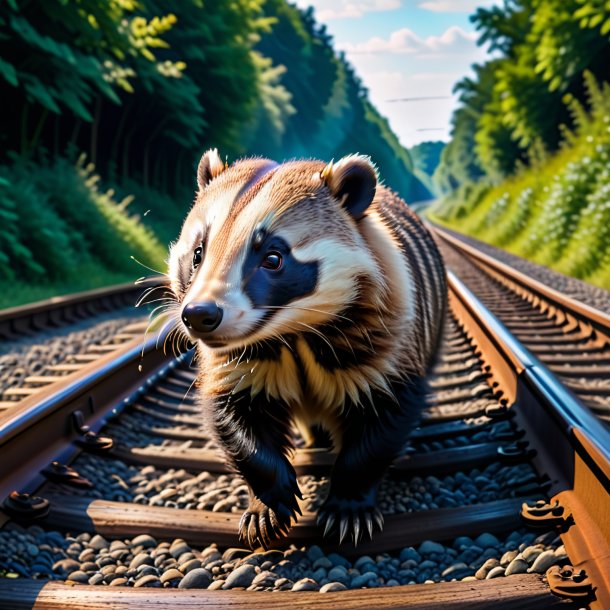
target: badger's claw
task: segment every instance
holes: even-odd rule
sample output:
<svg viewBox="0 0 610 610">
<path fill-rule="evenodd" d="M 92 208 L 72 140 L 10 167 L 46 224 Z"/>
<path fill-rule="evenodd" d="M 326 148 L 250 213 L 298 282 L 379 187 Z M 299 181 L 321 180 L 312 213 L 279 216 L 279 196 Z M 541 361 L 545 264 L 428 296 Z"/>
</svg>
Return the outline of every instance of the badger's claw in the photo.
<svg viewBox="0 0 610 610">
<path fill-rule="evenodd" d="M 261 545 L 266 551 L 274 540 L 278 540 L 286 536 L 291 524 L 291 519 L 296 520 L 296 513 L 280 503 L 277 512 L 267 506 L 259 500 L 255 498 L 250 501 L 248 509 L 242 515 L 239 525 L 239 540 L 253 549 Z"/>
<path fill-rule="evenodd" d="M 336 529 L 335 525 L 338 524 L 339 544 L 343 543 L 349 531 L 355 547 L 360 540 L 363 531 L 367 531 L 370 539 L 372 539 L 374 522 L 381 532 L 384 521 L 381 512 L 367 501 L 362 501 L 334 498 L 329 498 L 319 510 L 317 519 L 318 525 L 324 526 L 324 538 Z"/>
</svg>

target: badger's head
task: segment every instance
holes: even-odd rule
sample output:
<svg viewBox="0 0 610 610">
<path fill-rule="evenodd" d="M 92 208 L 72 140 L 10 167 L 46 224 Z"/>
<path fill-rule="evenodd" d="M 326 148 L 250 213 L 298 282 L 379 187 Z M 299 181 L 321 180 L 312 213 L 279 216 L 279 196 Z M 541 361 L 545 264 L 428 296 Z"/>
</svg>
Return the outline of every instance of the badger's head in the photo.
<svg viewBox="0 0 610 610">
<path fill-rule="evenodd" d="M 169 263 L 171 285 L 180 305 L 180 315 L 186 332 L 192 340 L 200 340 L 213 349 L 225 351 L 293 333 L 307 332 L 336 318 L 358 297 L 363 281 L 382 282 L 379 263 L 366 246 L 362 231 L 367 211 L 374 198 L 377 185 L 376 171 L 367 157 L 349 156 L 334 164 L 315 161 L 296 161 L 280 165 L 265 159 L 244 159 L 227 168 L 214 149 L 202 156 L 198 170 L 198 191 L 195 203 L 185 221 L 179 238 L 171 249 Z"/>
</svg>

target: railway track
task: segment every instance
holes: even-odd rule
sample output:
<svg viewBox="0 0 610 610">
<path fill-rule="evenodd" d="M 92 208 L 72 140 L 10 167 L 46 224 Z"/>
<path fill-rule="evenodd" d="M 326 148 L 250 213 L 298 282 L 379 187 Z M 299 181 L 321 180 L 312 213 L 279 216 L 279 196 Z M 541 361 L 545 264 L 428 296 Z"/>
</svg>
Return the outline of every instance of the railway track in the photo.
<svg viewBox="0 0 610 610">
<path fill-rule="evenodd" d="M 297 448 L 293 459 L 304 495 L 302 517 L 286 539 L 267 552 L 244 550 L 237 538 L 237 524 L 248 497 L 244 482 L 231 473 L 207 432 L 191 390 L 194 379 L 190 352 L 177 358 L 154 348 L 157 340 L 127 340 L 119 352 L 111 352 L 18 402 L 18 407 L 0 413 L 0 496 L 7 496 L 0 522 L 0 608 L 154 607 L 333 608 L 491 608 L 610 607 L 610 435 L 601 412 L 594 413 L 544 365 L 545 350 L 530 350 L 509 329 L 485 304 L 497 279 L 479 279 L 476 295 L 465 284 L 463 272 L 449 255 L 448 262 L 461 276 L 450 274 L 450 308 L 438 361 L 430 376 L 430 404 L 403 455 L 384 480 L 379 500 L 386 528 L 371 541 L 338 547 L 322 538 L 313 514 L 325 490 L 332 459 L 328 452 Z M 536 318 L 546 340 L 554 326 Z M 595 327 L 587 340 L 597 345 L 603 331 Z M 545 320 L 557 321 L 557 314 L 542 304 Z"/>
<path fill-rule="evenodd" d="M 531 351 L 606 424 L 610 426 L 610 310 L 603 311 L 571 297 L 542 282 L 537 280 L 483 252 L 455 234 L 436 227 L 436 233 L 440 238 L 444 256 L 453 270 L 526 347 Z M 554 281 L 553 272 L 549 272 L 549 281 Z"/>
<path fill-rule="evenodd" d="M 126 344 L 143 335 L 146 329 L 146 315 L 133 307 L 139 297 L 151 291 L 153 299 L 160 282 L 158 278 L 152 278 L 138 284 L 124 284 L 51 299 L 28 305 L 16 307 L 0 311 L 0 413 L 15 408 L 18 402 L 37 393 L 43 388 L 101 358 L 124 348 Z"/>
</svg>

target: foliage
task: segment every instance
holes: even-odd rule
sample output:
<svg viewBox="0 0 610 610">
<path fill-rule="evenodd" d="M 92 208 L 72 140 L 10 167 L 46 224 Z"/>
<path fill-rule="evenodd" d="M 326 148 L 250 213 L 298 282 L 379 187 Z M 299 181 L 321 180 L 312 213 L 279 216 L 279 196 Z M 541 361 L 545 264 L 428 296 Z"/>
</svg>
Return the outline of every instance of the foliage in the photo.
<svg viewBox="0 0 610 610">
<path fill-rule="evenodd" d="M 123 273 L 131 267 L 134 277 L 139 271 L 130 258 L 134 256 L 145 264 L 153 266 L 161 265 L 166 251 L 153 234 L 127 213 L 128 199 L 119 202 L 114 199 L 111 191 L 101 191 L 98 187 L 99 178 L 90 165 L 84 166 L 83 158 L 75 165 L 61 158 L 52 163 L 36 164 L 16 158 L 11 165 L 0 166 L 0 215 L 2 219 L 0 247 L 0 280 L 28 281 L 43 284 L 50 282 L 70 282 L 81 276 L 83 268 L 102 267 L 110 272 Z"/>
<path fill-rule="evenodd" d="M 411 158 L 368 99 L 368 94 L 343 55 L 336 53 L 326 29 L 315 22 L 312 9 L 302 11 L 285 0 L 234 0 L 228 2 L 151 0 L 10 0 L 0 4 L 0 94 L 3 104 L 0 125 L 0 279 L 48 282 L 72 281 L 64 270 L 98 266 L 110 275 L 134 268 L 129 255 L 160 265 L 163 245 L 174 239 L 193 195 L 196 165 L 203 150 L 216 146 L 230 161 L 241 155 L 264 155 L 280 160 L 292 157 L 338 158 L 353 151 L 371 155 L 385 181 L 409 200 L 430 198 L 429 179 L 423 174 L 416 178 Z M 75 161 L 82 150 L 90 163 Z M 99 184 L 114 186 L 109 192 Z"/>
<path fill-rule="evenodd" d="M 495 183 L 512 174 L 532 157 L 533 149 L 557 150 L 561 143 L 562 125 L 574 126 L 568 105 L 574 100 L 586 105 L 585 70 L 601 81 L 610 80 L 610 9 L 604 0 L 507 0 L 501 5 L 478 9 L 471 18 L 480 35 L 479 43 L 488 45 L 493 54 L 486 63 L 475 68 L 475 78 L 464 78 L 455 88 L 460 94 L 460 106 L 454 114 L 452 140 L 446 149 L 434 180 L 445 194 L 464 181 L 477 179 L 483 175 Z"/>
<path fill-rule="evenodd" d="M 552 156 L 532 161 L 532 167 L 522 167 L 519 172 L 495 186 L 490 182 L 467 183 L 440 203 L 430 212 L 433 218 L 458 230 L 563 272 L 592 282 L 610 290 L 610 160 L 610 83 L 598 84 L 591 74 L 586 72 L 587 96 L 586 105 L 574 99 L 569 106 L 574 119 L 575 129 L 566 133 L 564 146 Z"/>
</svg>

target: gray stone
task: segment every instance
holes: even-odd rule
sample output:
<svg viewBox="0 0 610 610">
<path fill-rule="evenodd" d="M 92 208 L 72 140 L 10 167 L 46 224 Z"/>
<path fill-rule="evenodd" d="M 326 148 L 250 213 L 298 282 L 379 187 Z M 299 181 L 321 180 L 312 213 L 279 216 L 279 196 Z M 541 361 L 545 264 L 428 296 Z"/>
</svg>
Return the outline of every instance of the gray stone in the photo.
<svg viewBox="0 0 610 610">
<path fill-rule="evenodd" d="M 454 548 L 459 549 L 472 546 L 474 544 L 473 540 L 469 537 L 465 536 L 462 536 L 455 539 L 453 544 Z"/>
<path fill-rule="evenodd" d="M 311 578 L 304 578 L 296 582 L 295 582 L 290 591 L 314 591 L 319 589 L 319 585 Z"/>
<path fill-rule="evenodd" d="M 532 565 L 528 570 L 528 572 L 533 573 L 543 573 L 558 561 L 558 558 L 553 550 L 548 550 L 541 553 L 535 560 Z"/>
<path fill-rule="evenodd" d="M 163 584 L 173 581 L 178 581 L 182 579 L 184 575 L 178 569 L 173 568 L 166 571 L 161 575 L 160 580 Z"/>
<path fill-rule="evenodd" d="M 327 577 L 332 581 L 334 580 L 343 582 L 344 580 L 348 580 L 348 576 L 347 571 L 344 566 L 336 566 L 328 571 Z"/>
<path fill-rule="evenodd" d="M 310 561 L 314 562 L 318 559 L 324 557 L 324 553 L 320 547 L 316 545 L 312 545 L 307 551 L 307 556 L 309 557 Z"/>
<path fill-rule="evenodd" d="M 528 565 L 526 561 L 519 557 L 514 558 L 506 568 L 505 571 L 505 575 L 508 576 L 514 574 L 526 573 L 528 569 Z"/>
<path fill-rule="evenodd" d="M 255 567 L 249 564 L 245 564 L 237 568 L 229 574 L 222 588 L 225 589 L 229 589 L 237 587 L 242 587 L 246 588 L 251 585 L 253 580 L 256 575 Z"/>
<path fill-rule="evenodd" d="M 156 547 L 157 543 L 156 539 L 150 535 L 146 534 L 142 534 L 132 539 L 131 546 L 134 547 L 140 546 L 146 548 Z"/>
<path fill-rule="evenodd" d="M 78 555 L 78 559 L 80 562 L 84 562 L 91 561 L 95 558 L 96 554 L 94 550 L 92 549 L 85 549 Z"/>
<path fill-rule="evenodd" d="M 272 587 L 277 579 L 277 575 L 269 570 L 266 570 L 256 575 L 252 582 L 252 585 L 266 588 L 267 587 Z"/>
<path fill-rule="evenodd" d="M 30 543 L 26 543 L 26 550 L 29 555 L 33 557 L 34 557 L 38 556 L 39 552 L 39 547 L 34 544 Z"/>
<path fill-rule="evenodd" d="M 480 580 L 485 579 L 490 571 L 494 568 L 499 566 L 500 562 L 497 558 L 488 558 L 484 563 L 475 573 L 476 578 Z"/>
<path fill-rule="evenodd" d="M 98 574 L 95 574 L 89 578 L 88 583 L 90 585 L 98 585 L 104 582 L 104 575 L 100 573 L 96 573 Z"/>
<path fill-rule="evenodd" d="M 484 549 L 498 546 L 500 543 L 498 539 L 493 535 L 489 533 L 483 533 L 477 537 L 474 541 L 476 545 Z"/>
<path fill-rule="evenodd" d="M 347 586 L 339 582 L 330 582 L 320 587 L 320 593 L 334 592 L 346 590 Z"/>
<path fill-rule="evenodd" d="M 437 554 L 442 555 L 445 551 L 445 547 L 441 544 L 430 540 L 426 540 L 419 545 L 418 551 L 420 555 L 424 555 Z M 401 554 L 401 560 L 402 558 L 402 552 Z"/>
<path fill-rule="evenodd" d="M 231 562 L 238 559 L 241 559 L 251 554 L 251 551 L 246 549 L 240 548 L 231 547 L 231 548 L 226 549 L 224 553 L 222 554 L 222 558 L 224 562 Z"/>
<path fill-rule="evenodd" d="M 80 568 L 86 571 L 79 562 L 75 560 L 70 558 L 66 558 L 58 561 L 54 563 L 52 567 L 53 571 L 72 572 L 77 570 Z"/>
<path fill-rule="evenodd" d="M 336 553 L 331 553 L 327 556 L 334 566 L 342 566 L 346 568 L 349 568 L 351 564 L 347 559 L 340 555 Z"/>
<path fill-rule="evenodd" d="M 100 550 L 108 547 L 108 543 L 101 535 L 97 534 L 88 542 L 87 546 L 92 549 L 96 550 Z"/>
<path fill-rule="evenodd" d="M 191 570 L 183 577 L 178 586 L 178 588 L 185 589 L 203 589 L 208 588 L 212 581 L 212 576 L 209 571 L 203 568 L 196 568 Z"/>
<path fill-rule="evenodd" d="M 521 554 L 522 558 L 530 564 L 530 565 L 534 563 L 535 559 L 543 552 L 543 548 L 534 546 L 529 546 L 523 550 Z"/>
<path fill-rule="evenodd" d="M 143 576 L 149 575 L 153 575 L 158 576 L 159 574 L 159 569 L 145 564 L 141 564 L 143 565 L 139 566 L 136 572 L 136 578 L 139 578 Z"/>
<path fill-rule="evenodd" d="M 514 550 L 511 550 L 504 553 L 500 560 L 500 564 L 504 567 L 508 566 L 518 554 L 518 551 Z"/>
<path fill-rule="evenodd" d="M 311 576 L 313 576 L 311 577 L 319 583 L 322 579 L 326 578 L 327 572 L 328 571 L 324 568 L 319 568 L 313 572 Z"/>
<path fill-rule="evenodd" d="M 564 545 L 560 545 L 554 551 L 557 558 L 557 561 L 561 561 L 566 559 L 568 558 L 566 550 Z"/>
<path fill-rule="evenodd" d="M 462 562 L 457 562 L 447 567 L 441 574 L 442 577 L 448 579 L 460 579 L 464 577 L 472 574 L 472 569 L 466 564 Z"/>
<path fill-rule="evenodd" d="M 163 586 L 159 578 L 152 574 L 143 576 L 139 577 L 135 582 L 133 586 L 136 588 L 145 587 L 158 587 Z"/>
<path fill-rule="evenodd" d="M 314 561 L 312 568 L 313 570 L 317 570 L 319 568 L 324 568 L 327 570 L 331 569 L 333 566 L 332 562 L 326 557 L 320 557 L 320 558 Z"/>
<path fill-rule="evenodd" d="M 364 555 L 360 557 L 359 557 L 357 561 L 355 562 L 354 567 L 355 568 L 361 570 L 362 566 L 369 563 L 373 564 L 375 563 L 373 559 L 369 556 L 368 555 Z M 408 550 L 408 549 L 404 549 L 400 556 L 402 562 L 403 558 L 402 556 L 404 551 Z M 411 550 L 416 553 L 413 549 L 410 549 Z"/>
<path fill-rule="evenodd" d="M 179 565 L 178 569 L 184 574 L 186 574 L 192 570 L 202 567 L 201 562 L 197 559 L 192 559 Z"/>
<path fill-rule="evenodd" d="M 176 559 L 180 557 L 181 555 L 190 551 L 190 547 L 188 545 L 185 541 L 180 541 L 169 547 L 169 553 Z"/>
<path fill-rule="evenodd" d="M 86 584 L 90 578 L 88 574 L 82 571 L 78 570 L 69 574 L 67 580 L 81 583 Z"/>
<path fill-rule="evenodd" d="M 152 558 L 149 554 L 145 553 L 140 553 L 134 557 L 130 563 L 129 566 L 130 569 L 136 569 L 143 565 L 153 566 L 154 562 Z"/>
<path fill-rule="evenodd" d="M 355 577 L 351 580 L 350 587 L 353 588 L 360 588 L 366 586 L 371 580 L 376 581 L 377 579 L 377 573 L 370 571 Z"/>
<path fill-rule="evenodd" d="M 505 568 L 501 566 L 498 565 L 490 570 L 486 575 L 486 579 L 492 579 L 498 577 L 504 576 L 505 574 Z"/>
</svg>

